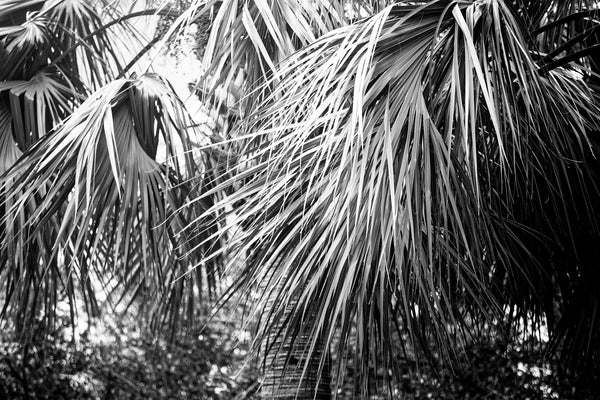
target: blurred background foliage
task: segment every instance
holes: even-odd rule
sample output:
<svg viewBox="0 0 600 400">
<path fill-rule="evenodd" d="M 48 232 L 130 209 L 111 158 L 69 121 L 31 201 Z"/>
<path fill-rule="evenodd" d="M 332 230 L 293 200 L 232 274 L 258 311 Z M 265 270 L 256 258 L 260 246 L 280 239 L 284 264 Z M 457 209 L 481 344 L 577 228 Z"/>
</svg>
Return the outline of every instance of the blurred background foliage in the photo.
<svg viewBox="0 0 600 400">
<path fill-rule="evenodd" d="M 260 369 L 257 361 L 249 362 L 247 358 L 250 348 L 251 332 L 239 330 L 239 324 L 225 310 L 204 327 L 181 329 L 175 339 L 151 337 L 141 331 L 138 322 L 131 316 L 106 316 L 74 341 L 68 324 L 60 325 L 52 333 L 38 332 L 31 343 L 25 346 L 4 333 L 1 338 L 0 353 L 0 397 L 8 399 L 226 399 L 259 399 Z M 370 384 L 379 388 L 370 398 L 377 399 L 595 399 L 599 389 L 597 382 L 584 381 L 557 373 L 545 351 L 547 343 L 535 334 L 515 335 L 510 345 L 505 339 L 486 335 L 468 344 L 466 350 L 470 358 L 450 369 L 434 369 L 427 363 L 419 362 L 410 351 L 399 360 L 401 375 L 394 377 L 391 388 L 387 386 L 384 378 L 385 370 L 372 371 Z M 357 393 L 353 367 L 349 364 L 344 383 L 337 389 L 339 398 L 350 398 Z"/>
</svg>

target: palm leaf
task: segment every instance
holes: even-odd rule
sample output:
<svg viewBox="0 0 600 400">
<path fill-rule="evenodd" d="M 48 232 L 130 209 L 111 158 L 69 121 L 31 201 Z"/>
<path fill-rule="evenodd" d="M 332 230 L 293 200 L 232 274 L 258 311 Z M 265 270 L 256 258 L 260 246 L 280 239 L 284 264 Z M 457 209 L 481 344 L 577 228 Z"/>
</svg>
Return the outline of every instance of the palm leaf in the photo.
<svg viewBox="0 0 600 400">
<path fill-rule="evenodd" d="M 143 311 L 152 314 L 171 289 L 171 282 L 185 272 L 194 261 L 194 254 L 182 259 L 178 233 L 185 222 L 186 212 L 175 213 L 191 190 L 202 190 L 202 178 L 212 172 L 206 155 L 195 161 L 189 150 L 188 121 L 179 102 L 169 86 L 155 76 L 147 75 L 135 79 L 113 81 L 86 100 L 58 130 L 42 140 L 3 177 L 4 200 L 7 208 L 4 220 L 5 227 L 18 222 L 18 233 L 4 237 L 1 252 L 14 272 L 24 268 L 45 268 L 58 262 L 59 276 L 78 279 L 86 297 L 92 298 L 96 289 L 89 281 L 107 286 L 119 284 L 113 298 L 124 289 L 139 288 L 129 292 L 144 297 Z M 8 254 L 8 250 L 25 250 L 35 238 L 48 236 L 52 239 L 39 249 L 46 256 L 43 263 L 30 265 L 20 252 Z M 18 317 L 21 307 L 28 305 L 26 299 L 8 300 Z M 10 275 L 5 281 L 8 287 L 30 285 Z M 156 160 L 160 142 L 165 154 L 163 163 Z M 207 264 L 207 274 L 214 278 L 213 264 Z"/>
<path fill-rule="evenodd" d="M 102 22 L 91 2 L 84 0 L 64 2 L 59 1 L 35 2 L 10 2 L 3 6 L 0 16 L 0 26 L 7 25 L 0 33 L 0 52 L 4 64 L 0 72 L 0 88 L 1 96 L 10 102 L 13 121 L 15 125 L 14 136 L 22 150 L 26 150 L 42 136 L 61 122 L 91 89 L 98 87 L 112 77 L 112 71 L 120 68 L 120 61 L 112 46 L 113 37 L 101 29 Z"/>
<path fill-rule="evenodd" d="M 80 98 L 73 87 L 67 87 L 68 83 L 61 80 L 59 76 L 42 71 L 27 81 L 12 81 L 0 82 L 0 96 L 4 91 L 8 92 L 13 123 L 13 135 L 23 152 L 27 150 L 52 128 L 60 123 L 65 117 L 69 115 L 73 104 Z"/>
<path fill-rule="evenodd" d="M 0 76 L 4 79 L 27 79 L 49 66 L 58 68 L 66 79 L 82 93 L 96 89 L 115 77 L 122 69 L 123 60 L 118 48 L 128 48 L 143 47 L 140 43 L 132 44 L 130 39 L 127 44 L 123 44 L 127 38 L 140 37 L 133 28 L 126 23 L 126 18 L 116 27 L 111 23 L 105 23 L 96 3 L 88 0 L 66 1 L 51 0 L 43 2 L 21 2 L 21 4 L 7 4 L 4 19 L 0 13 L 0 48 L 6 61 Z M 102 11 L 113 11 L 112 6 L 103 4 Z M 112 32 L 104 26 L 110 26 L 118 31 Z"/>
<path fill-rule="evenodd" d="M 116 77 L 113 71 L 120 71 L 122 67 L 122 59 L 116 48 L 123 37 L 127 37 L 131 31 L 127 30 L 117 35 L 102 29 L 104 22 L 98 9 L 98 2 L 93 2 L 86 0 L 78 0 L 74 1 L 51 1 L 46 3 L 43 11 L 46 11 L 56 27 L 53 31 L 55 42 L 60 44 L 51 60 L 61 59 L 57 66 L 74 82 L 83 81 L 87 89 L 95 90 Z M 110 7 L 100 2 L 106 9 Z"/>
<path fill-rule="evenodd" d="M 523 281 L 533 282 L 536 272 L 524 267 L 534 258 L 523 238 L 525 229 L 517 218 L 521 211 L 534 212 L 547 226 L 555 215 L 563 215 L 572 190 L 586 192 L 580 185 L 585 175 L 572 160 L 583 160 L 589 152 L 588 130 L 598 128 L 596 105 L 584 82 L 565 81 L 562 70 L 543 75 L 527 47 L 522 25 L 505 2 L 433 2 L 422 5 L 394 5 L 369 19 L 335 30 L 288 58 L 263 86 L 262 101 L 240 129 L 250 166 L 229 181 L 228 185 L 245 184 L 226 203 L 241 201 L 228 226 L 244 228 L 230 244 L 247 257 L 248 266 L 232 289 L 250 290 L 263 287 L 258 313 L 262 316 L 258 339 L 263 341 L 292 307 L 280 336 L 293 339 L 308 329 L 312 335 L 306 353 L 314 352 L 323 336 L 329 344 L 338 333 L 341 337 L 342 354 L 352 335 L 358 345 L 356 361 L 365 380 L 372 360 L 379 360 L 387 370 L 395 358 L 392 345 L 406 332 L 414 345 L 432 343 L 443 359 L 455 358 L 454 346 L 467 322 L 503 318 L 502 303 L 511 300 L 496 295 L 495 271 L 501 266 L 509 286 Z M 265 307 L 273 297 L 274 308 Z"/>
<path fill-rule="evenodd" d="M 48 50 L 42 50 L 42 54 L 38 53 L 38 49 L 48 49 L 51 44 L 51 34 L 48 26 L 49 20 L 35 12 L 28 15 L 27 19 L 17 26 L 9 26 L 0 31 L 0 52 L 3 58 L 3 67 L 0 73 L 0 79 L 4 80 L 11 79 L 27 79 L 39 71 L 42 67 L 46 65 L 47 61 L 43 56 L 48 54 Z"/>
<path fill-rule="evenodd" d="M 220 88 L 229 91 L 242 91 L 244 87 L 264 81 L 271 74 L 278 63 L 301 47 L 307 45 L 326 32 L 347 23 L 343 1 L 328 2 L 264 1 L 240 2 L 236 0 L 229 0 L 217 5 L 216 1 L 193 1 L 185 12 L 176 20 L 163 40 L 169 37 L 211 10 L 216 9 L 204 55 L 204 73 L 198 85 L 212 97 L 215 91 Z M 223 98 L 218 98 L 215 105 L 223 104 Z"/>
<path fill-rule="evenodd" d="M 13 137 L 12 118 L 9 109 L 4 104 L 0 102 L 0 174 L 2 174 L 8 170 L 15 163 L 22 153 Z"/>
<path fill-rule="evenodd" d="M 516 8 L 523 16 L 528 23 L 531 34 L 531 39 L 546 63 L 549 69 L 572 62 L 577 62 L 582 65 L 584 69 L 592 68 L 597 74 L 599 61 L 597 47 L 600 36 L 600 29 L 598 21 L 599 12 L 597 2 L 584 0 L 568 1 L 540 0 L 542 1 L 522 2 L 518 0 Z"/>
<path fill-rule="evenodd" d="M 38 11 L 46 0 L 28 0 L 24 1 L 18 0 L 5 0 L 0 6 L 0 37 L 17 32 L 23 28 L 21 24 L 27 20 L 27 13 L 34 11 Z"/>
</svg>

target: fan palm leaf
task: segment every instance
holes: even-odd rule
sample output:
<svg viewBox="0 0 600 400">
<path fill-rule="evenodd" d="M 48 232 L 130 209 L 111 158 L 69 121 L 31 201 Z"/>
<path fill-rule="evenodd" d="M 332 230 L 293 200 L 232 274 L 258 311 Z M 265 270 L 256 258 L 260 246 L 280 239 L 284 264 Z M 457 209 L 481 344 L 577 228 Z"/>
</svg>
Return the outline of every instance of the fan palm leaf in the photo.
<svg viewBox="0 0 600 400">
<path fill-rule="evenodd" d="M 76 77 L 84 83 L 86 88 L 93 90 L 100 87 L 116 77 L 114 71 L 122 70 L 122 60 L 115 48 L 123 39 L 102 29 L 105 24 L 100 15 L 97 8 L 97 3 L 84 0 L 64 1 L 46 2 L 43 10 L 48 10 L 49 17 L 56 26 L 53 30 L 55 41 L 61 45 L 51 59 L 56 60 L 60 58 L 59 67 L 68 77 Z M 131 34 L 131 28 L 125 31 L 126 36 Z"/>
<path fill-rule="evenodd" d="M 556 65 L 564 65 L 570 62 L 578 62 L 585 69 L 592 68 L 597 74 L 599 60 L 597 55 L 600 28 L 598 22 L 599 12 L 597 2 L 584 0 L 566 1 L 542 0 L 538 1 L 515 1 L 515 10 L 529 25 L 529 38 L 534 49 L 538 51 L 546 64 L 551 68 Z"/>
<path fill-rule="evenodd" d="M 248 256 L 248 265 L 233 289 L 265 288 L 258 311 L 264 320 L 259 329 L 258 342 L 279 326 L 278 318 L 287 315 L 281 336 L 292 339 L 306 328 L 313 332 L 306 353 L 314 352 L 323 336 L 329 344 L 340 333 L 343 349 L 354 335 L 363 381 L 376 359 L 386 368 L 394 363 L 393 344 L 406 330 L 413 343 L 433 343 L 442 358 L 452 359 L 455 355 L 453 344 L 468 319 L 502 317 L 503 298 L 496 295 L 495 271 L 501 266 L 509 285 L 536 279 L 535 260 L 522 236 L 527 231 L 516 217 L 522 212 L 532 212 L 549 225 L 555 215 L 563 215 L 572 190 L 581 191 L 588 172 L 576 167 L 591 152 L 587 132 L 598 127 L 598 108 L 587 85 L 561 69 L 543 72 L 529 48 L 523 25 L 505 1 L 452 2 L 434 1 L 419 5 L 396 4 L 363 21 L 330 32 L 286 59 L 260 88 L 262 101 L 240 129 L 250 166 L 225 184 L 245 183 L 227 201 L 239 204 L 229 226 L 239 226 L 231 245 Z M 273 297 L 275 308 L 265 307 Z"/>
<path fill-rule="evenodd" d="M 342 2 L 333 2 L 326 6 L 325 2 L 267 1 L 255 1 L 244 3 L 233 0 L 221 5 L 215 19 L 205 54 L 205 63 L 206 67 L 215 66 L 212 73 L 215 78 L 222 77 L 232 80 L 241 68 L 248 74 L 248 81 L 254 83 L 262 77 L 269 76 L 275 65 L 301 47 L 311 43 L 318 37 L 327 32 L 344 24 L 344 15 Z M 225 40 L 232 43 L 233 48 L 219 45 Z"/>
<path fill-rule="evenodd" d="M 5 62 L 1 72 L 2 79 L 28 79 L 50 65 L 56 65 L 63 75 L 75 86 L 82 89 L 93 90 L 114 77 L 112 71 L 120 68 L 121 61 L 114 49 L 115 38 L 102 29 L 103 23 L 94 3 L 87 0 L 67 1 L 51 1 L 16 2 L 20 4 L 7 4 L 0 34 L 0 44 Z M 83 81 L 87 86 L 82 87 Z"/>
<path fill-rule="evenodd" d="M 69 115 L 73 105 L 80 97 L 72 87 L 67 86 L 69 82 L 64 82 L 55 74 L 51 74 L 42 70 L 28 81 L 10 81 L 0 82 L 0 96 L 5 90 L 8 94 L 13 123 L 12 134 L 22 151 L 27 150 L 51 129 Z"/>
<path fill-rule="evenodd" d="M 19 150 L 18 146 L 12 134 L 12 118 L 9 109 L 2 103 L 0 103 L 0 133 L 1 137 L 0 142 L 0 149 L 1 153 L 0 160 L 0 174 L 2 174 L 8 170 L 17 160 L 22 154 L 21 150 Z"/>
<path fill-rule="evenodd" d="M 45 258 L 38 269 L 55 264 L 60 277 L 78 277 L 86 296 L 92 297 L 95 289 L 87 281 L 93 279 L 109 287 L 117 281 L 119 285 L 113 297 L 125 292 L 147 296 L 147 301 L 169 291 L 171 282 L 188 270 L 194 255 L 183 258 L 178 245 L 180 231 L 189 212 L 175 213 L 191 190 L 203 190 L 201 186 L 209 171 L 210 161 L 205 154 L 195 161 L 189 147 L 188 119 L 171 88 L 156 76 L 145 75 L 137 79 L 122 79 L 111 82 L 86 100 L 55 132 L 38 142 L 29 153 L 4 175 L 2 183 L 6 210 L 4 225 L 18 227 L 18 231 L 6 236 L 1 249 L 3 257 L 11 267 L 6 269 L 5 287 L 29 285 L 14 273 L 30 265 L 23 254 L 33 243 L 50 234 L 52 241 L 40 247 Z M 26 299 L 9 299 L 6 304 L 16 304 L 16 313 L 21 312 L 19 305 L 31 303 Z M 158 161 L 159 142 L 165 160 Z M 208 269 L 208 273 L 213 284 L 215 271 Z M 145 311 L 153 313 L 156 302 Z"/>
<path fill-rule="evenodd" d="M 41 137 L 60 123 L 85 96 L 91 90 L 103 84 L 113 77 L 112 71 L 120 68 L 120 62 L 113 48 L 111 35 L 101 29 L 102 22 L 92 2 L 85 0 L 71 1 L 47 1 L 7 2 L 0 11 L 0 53 L 3 63 L 0 73 L 0 99 L 10 105 L 14 129 L 13 134 L 23 152 Z"/>
<path fill-rule="evenodd" d="M 0 36 L 2 36 L 16 32 L 24 28 L 20 25 L 27 19 L 27 13 L 33 10 L 39 10 L 42 6 L 45 0 L 29 0 L 25 1 L 15 0 L 6 0 L 0 6 Z"/>
</svg>

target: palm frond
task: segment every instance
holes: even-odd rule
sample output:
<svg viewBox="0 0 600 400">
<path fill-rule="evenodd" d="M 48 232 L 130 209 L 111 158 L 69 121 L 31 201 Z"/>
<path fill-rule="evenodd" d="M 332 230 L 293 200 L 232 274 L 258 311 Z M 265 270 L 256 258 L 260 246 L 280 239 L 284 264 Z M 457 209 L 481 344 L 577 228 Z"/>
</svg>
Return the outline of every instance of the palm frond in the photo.
<svg viewBox="0 0 600 400">
<path fill-rule="evenodd" d="M 0 20 L 0 48 L 7 63 L 2 69 L 0 78 L 17 80 L 27 79 L 48 67 L 56 67 L 82 93 L 95 90 L 115 77 L 122 69 L 123 60 L 119 47 L 132 48 L 131 43 L 121 45 L 125 38 L 136 37 L 132 27 L 124 23 L 120 25 L 122 31 L 114 33 L 106 28 L 97 3 L 88 0 L 66 1 L 53 0 L 42 2 L 27 2 L 20 4 L 8 4 L 5 18 Z M 103 9 L 113 10 L 107 5 Z"/>
<path fill-rule="evenodd" d="M 570 62 L 577 62 L 585 69 L 591 68 L 597 73 L 600 60 L 594 55 L 598 53 L 596 46 L 600 37 L 599 11 L 597 1 L 580 0 L 570 1 L 540 0 L 542 1 L 517 1 L 515 8 L 525 19 L 529 24 L 530 38 L 536 46 L 548 68 L 553 68 L 559 65 L 565 65 Z"/>
<path fill-rule="evenodd" d="M 413 343 L 434 343 L 442 358 L 451 359 L 456 355 L 453 346 L 466 321 L 502 317 L 501 299 L 495 295 L 494 270 L 500 265 L 509 271 L 508 282 L 530 279 L 533 274 L 521 261 L 533 258 L 519 232 L 523 229 L 516 216 L 524 208 L 548 222 L 567 207 L 570 189 L 583 189 L 569 178 L 591 148 L 586 132 L 599 126 L 597 108 L 583 81 L 565 83 L 561 71 L 544 75 L 528 51 L 523 26 L 504 1 L 466 2 L 433 1 L 423 5 L 395 5 L 366 20 L 332 31 L 285 60 L 270 79 L 262 85 L 264 100 L 240 130 L 245 141 L 249 167 L 226 183 L 241 186 L 227 201 L 240 203 L 228 226 L 243 227 L 231 244 L 248 257 L 248 266 L 233 287 L 243 290 L 265 287 L 258 310 L 263 319 L 258 340 L 277 327 L 288 306 L 293 308 L 280 335 L 293 339 L 308 328 L 313 342 L 305 350 L 310 354 L 324 336 L 329 344 L 338 333 L 343 347 L 354 334 L 363 376 L 367 376 L 370 362 L 377 358 L 386 368 L 394 363 L 390 344 L 407 332 Z M 274 297 L 274 309 L 264 306 Z M 356 334 L 350 327 L 357 322 Z"/>
<path fill-rule="evenodd" d="M 89 90 L 98 89 L 117 75 L 112 71 L 121 71 L 123 62 L 122 57 L 115 48 L 122 37 L 129 35 L 129 30 L 124 36 L 113 35 L 109 32 L 102 29 L 104 22 L 98 9 L 98 3 L 86 0 L 78 0 L 74 1 L 51 1 L 46 3 L 42 12 L 46 11 L 55 26 L 53 30 L 55 42 L 59 44 L 51 60 L 61 59 L 58 67 L 73 80 L 82 81 Z"/>
<path fill-rule="evenodd" d="M 85 296 L 93 297 L 94 290 L 90 282 L 103 282 L 103 286 L 119 285 L 113 297 L 124 288 L 139 287 L 130 292 L 145 297 L 144 310 L 151 313 L 170 291 L 173 280 L 186 272 L 195 261 L 193 254 L 183 258 L 178 244 L 180 231 L 187 216 L 185 212 L 176 213 L 191 190 L 202 191 L 202 179 L 212 172 L 206 155 L 195 161 L 189 147 L 188 119 L 171 88 L 156 76 L 145 75 L 137 79 L 123 79 L 112 82 L 86 100 L 58 130 L 42 140 L 3 177 L 4 202 L 7 208 L 3 221 L 5 226 L 18 226 L 18 231 L 5 237 L 0 250 L 13 271 L 29 268 L 36 270 L 49 268 L 54 263 L 58 264 L 59 277 L 79 278 Z M 22 254 L 39 236 L 50 238 L 38 248 L 45 256 L 44 262 L 30 264 Z M 32 284 L 10 276 L 4 280 L 6 287 Z M 25 298 L 11 301 L 18 316 L 23 306 L 31 305 Z M 165 161 L 157 161 L 159 148 Z M 214 280 L 215 270 L 205 272 Z"/>
<path fill-rule="evenodd" d="M 113 76 L 112 71 L 120 68 L 118 57 L 113 48 L 111 35 L 101 30 L 102 22 L 92 2 L 85 0 L 64 2 L 59 1 L 35 2 L 10 2 L 4 6 L 1 26 L 7 26 L 0 34 L 0 53 L 4 64 L 0 71 L 0 91 L 3 98 L 10 102 L 13 121 L 15 125 L 15 138 L 24 151 L 48 131 L 58 125 L 84 97 L 92 89 L 101 85 Z"/>
<path fill-rule="evenodd" d="M 0 101 L 0 174 L 2 174 L 8 170 L 17 160 L 22 154 L 22 153 L 13 137 L 12 118 L 9 109 Z"/>
<path fill-rule="evenodd" d="M 46 0 L 28 0 L 24 1 L 18 0 L 5 0 L 0 6 L 0 37 L 10 34 L 22 29 L 21 24 L 27 20 L 27 14 L 34 11 L 38 11 Z"/>
<path fill-rule="evenodd" d="M 10 81 L 0 82 L 0 93 L 7 91 L 9 99 L 14 129 L 13 134 L 22 151 L 28 150 L 40 138 L 69 115 L 73 106 L 80 97 L 74 88 L 67 86 L 69 82 L 64 82 L 55 74 L 42 71 L 27 81 Z"/>
<path fill-rule="evenodd" d="M 51 34 L 48 28 L 48 19 L 36 13 L 28 13 L 27 19 L 17 26 L 3 30 L 0 39 L 0 53 L 3 58 L 3 67 L 0 71 L 0 80 L 14 79 L 16 80 L 23 79 L 27 79 L 36 73 L 47 64 L 47 60 L 42 56 L 47 55 L 47 50 L 39 54 L 38 49 L 50 48 L 51 42 Z"/>
</svg>

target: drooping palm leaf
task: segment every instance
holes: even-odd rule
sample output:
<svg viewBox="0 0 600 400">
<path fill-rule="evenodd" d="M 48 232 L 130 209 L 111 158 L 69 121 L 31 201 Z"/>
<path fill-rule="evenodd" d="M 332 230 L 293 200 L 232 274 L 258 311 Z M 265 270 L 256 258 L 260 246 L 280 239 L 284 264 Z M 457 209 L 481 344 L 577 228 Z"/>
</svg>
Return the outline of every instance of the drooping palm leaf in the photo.
<svg viewBox="0 0 600 400">
<path fill-rule="evenodd" d="M 80 87 L 80 81 L 87 85 L 86 89 L 93 89 L 104 83 L 113 76 L 112 70 L 119 68 L 121 61 L 113 48 L 114 37 L 101 29 L 102 22 L 95 3 L 87 0 L 67 1 L 52 0 L 43 2 L 20 2 L 20 4 L 8 4 L 6 12 L 8 16 L 0 22 L 0 26 L 4 26 L 0 34 L 0 46 L 3 50 L 5 63 L 0 73 L 3 79 L 28 79 L 50 64 L 59 61 L 57 66 L 63 75 L 75 86 Z M 95 36 L 90 34 L 96 32 Z M 14 17 L 18 14 L 19 18 Z"/>
<path fill-rule="evenodd" d="M 92 2 L 85 0 L 76 1 L 10 2 L 5 5 L 0 16 L 0 26 L 7 27 L 0 32 L 0 52 L 3 62 L 0 72 L 0 97 L 10 104 L 14 126 L 14 136 L 22 150 L 26 150 L 41 137 L 62 121 L 90 90 L 101 85 L 113 76 L 112 70 L 119 69 L 120 62 L 112 46 L 110 35 L 101 29 L 102 22 Z"/>
<path fill-rule="evenodd" d="M 598 232 L 598 202 L 597 173 L 581 182 L 571 169 L 570 174 L 577 182 L 576 188 L 584 187 L 582 193 L 575 193 L 570 204 L 552 221 L 540 222 L 528 215 L 527 222 L 543 232 L 552 231 L 555 240 L 537 249 L 546 275 L 536 283 L 539 290 L 545 294 L 545 312 L 552 335 L 552 351 L 560 353 L 558 369 L 575 371 L 579 375 L 586 375 L 597 367 L 600 356 L 597 350 L 597 337 L 595 333 L 600 323 L 597 312 L 600 302 L 595 289 L 600 282 L 596 272 L 598 255 L 596 249 L 600 236 Z M 563 1 L 517 1 L 515 9 L 524 14 L 528 22 L 534 51 L 540 55 L 540 65 L 549 70 L 554 70 L 555 82 L 566 95 L 556 101 L 574 104 L 585 115 L 594 115 L 598 112 L 577 100 L 591 98 L 597 105 L 598 99 L 600 60 L 600 31 L 598 2 L 585 0 Z M 583 93 L 578 93 L 582 88 L 576 83 L 583 78 L 590 87 Z M 598 169 L 597 161 L 587 161 L 585 167 L 594 172 Z M 591 140 L 596 148 L 598 127 L 592 127 Z M 592 203 L 583 199 L 587 195 L 593 199 Z M 571 66 L 571 71 L 556 69 Z M 570 191 L 568 179 L 564 184 Z M 562 227 L 568 227 L 567 231 L 560 232 Z"/>
<path fill-rule="evenodd" d="M 588 131 L 598 127 L 598 109 L 585 82 L 566 79 L 562 70 L 544 74 L 527 48 L 524 27 L 504 1 L 462 2 L 435 1 L 422 5 L 394 5 L 365 21 L 333 31 L 288 58 L 262 87 L 264 100 L 241 128 L 250 165 L 227 184 L 245 183 L 228 201 L 240 204 L 229 225 L 244 228 L 235 234 L 232 246 L 247 254 L 248 266 L 233 288 L 248 290 L 263 287 L 259 341 L 276 328 L 287 307 L 293 308 L 280 335 L 292 339 L 309 328 L 312 340 L 305 352 L 312 353 L 323 336 L 329 344 L 339 332 L 343 348 L 354 334 L 363 384 L 375 359 L 387 367 L 393 364 L 396 323 L 416 342 L 433 343 L 443 357 L 453 359 L 455 336 L 469 319 L 502 317 L 501 303 L 514 301 L 496 294 L 497 285 L 517 285 L 524 280 L 531 294 L 537 275 L 535 257 L 528 249 L 526 240 L 537 240 L 517 217 L 533 212 L 547 227 L 556 215 L 564 215 L 575 190 L 583 192 L 586 173 L 577 167 L 589 152 Z M 265 307 L 274 296 L 274 308 Z"/>
<path fill-rule="evenodd" d="M 42 11 L 46 11 L 56 27 L 53 31 L 55 41 L 61 44 L 51 59 L 56 60 L 60 58 L 59 67 L 68 77 L 76 77 L 84 83 L 85 87 L 92 90 L 97 89 L 112 79 L 116 77 L 115 71 L 120 71 L 122 62 L 121 57 L 115 49 L 119 42 L 124 41 L 121 37 L 129 35 L 131 31 L 124 31 L 124 36 L 113 35 L 102 29 L 104 22 L 98 9 L 98 2 L 86 0 L 78 0 L 74 1 L 48 1 Z M 100 2 L 103 7 L 109 7 Z"/>
<path fill-rule="evenodd" d="M 9 20 L 4 22 L 10 24 L 2 27 L 0 38 L 0 54 L 2 55 L 3 65 L 0 71 L 0 79 L 4 80 L 11 79 L 22 80 L 31 77 L 47 64 L 48 60 L 44 55 L 48 55 L 48 50 L 51 45 L 51 34 L 48 27 L 49 19 L 37 13 L 27 10 L 26 19 L 16 26 L 11 25 L 15 23 Z"/>
<path fill-rule="evenodd" d="M 12 118 L 9 109 L 2 103 L 0 103 L 0 158 L 0 174 L 2 174 L 8 170 L 17 160 L 21 156 L 22 152 L 18 147 L 17 143 L 16 143 L 12 134 Z"/>
<path fill-rule="evenodd" d="M 205 54 L 205 66 L 215 78 L 231 82 L 241 68 L 247 74 L 248 82 L 253 83 L 268 77 L 277 64 L 298 49 L 311 43 L 318 37 L 327 32 L 344 24 L 343 6 L 341 2 L 333 2 L 327 7 L 324 2 L 268 1 L 255 1 L 244 3 L 233 0 L 221 5 L 215 19 Z M 231 42 L 233 47 L 222 46 L 223 41 Z"/>
<path fill-rule="evenodd" d="M 4 287 L 20 287 L 33 284 L 16 276 L 13 272 L 32 267 L 34 272 L 43 275 L 43 271 L 55 262 L 58 276 L 65 278 L 77 277 L 85 296 L 92 298 L 101 285 L 118 285 L 112 296 L 120 296 L 123 291 L 144 297 L 144 310 L 152 315 L 160 307 L 160 300 L 168 296 L 173 281 L 189 269 L 201 252 L 184 257 L 179 245 L 179 232 L 192 211 L 175 213 L 191 190 L 202 191 L 206 174 L 212 174 L 210 161 L 205 154 L 195 161 L 189 149 L 188 119 L 171 88 L 155 76 L 147 75 L 135 79 L 113 81 L 86 100 L 58 130 L 41 141 L 3 177 L 3 194 L 7 208 L 3 221 L 6 226 L 17 223 L 19 231 L 4 238 L 1 251 L 10 268 L 5 269 Z M 48 235 L 52 239 L 39 247 L 45 258 L 43 263 L 29 263 L 22 254 L 36 239 Z M 29 294 L 22 292 L 22 298 L 7 298 L 8 311 L 18 314 L 28 307 L 37 308 L 27 298 L 38 293 L 33 289 Z M 205 264 L 213 284 L 216 264 Z M 156 159 L 160 147 L 164 161 Z M 62 288 L 57 287 L 57 299 Z"/>
<path fill-rule="evenodd" d="M 27 150 L 51 129 L 62 121 L 65 117 L 69 115 L 73 106 L 80 97 L 74 89 L 61 80 L 59 76 L 42 71 L 27 81 L 14 81 L 0 82 L 0 96 L 7 92 L 10 104 L 13 124 L 12 134 L 23 152 Z"/>
</svg>

